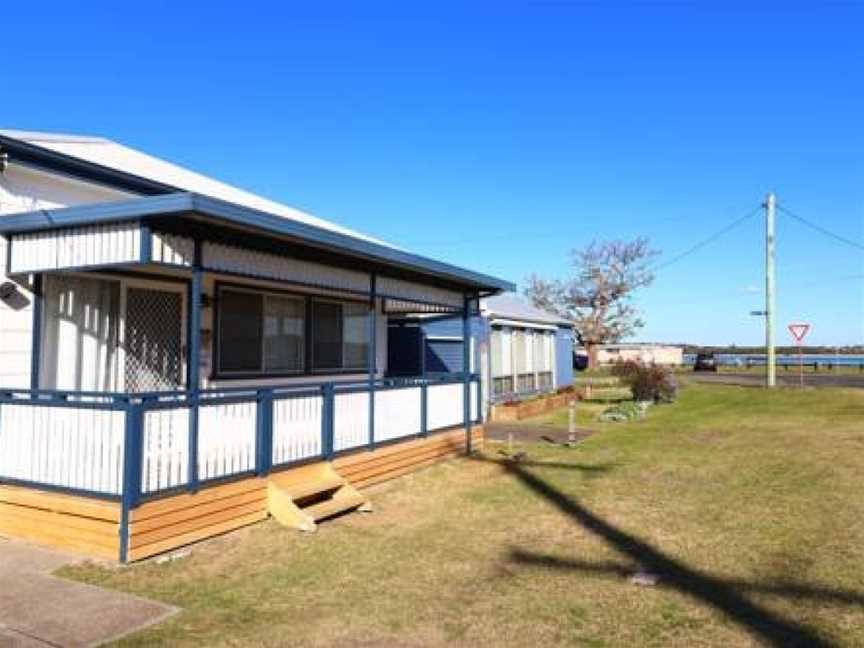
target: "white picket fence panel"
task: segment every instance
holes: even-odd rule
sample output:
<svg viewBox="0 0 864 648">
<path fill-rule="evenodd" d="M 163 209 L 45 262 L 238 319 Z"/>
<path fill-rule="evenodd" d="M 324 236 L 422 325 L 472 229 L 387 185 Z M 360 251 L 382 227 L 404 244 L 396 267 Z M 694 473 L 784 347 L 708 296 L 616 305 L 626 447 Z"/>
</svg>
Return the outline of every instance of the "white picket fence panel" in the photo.
<svg viewBox="0 0 864 648">
<path fill-rule="evenodd" d="M 323 398 L 320 394 L 300 397 L 276 398 L 273 403 L 273 433 L 272 464 L 277 465 L 322 455 L 322 414 Z"/>
<path fill-rule="evenodd" d="M 420 434 L 421 430 L 422 389 L 418 387 L 379 391 L 375 392 L 375 441 L 386 441 L 408 436 Z"/>
<path fill-rule="evenodd" d="M 0 403 L 0 475 L 6 478 L 35 482 L 48 485 L 115 495 L 121 494 L 123 466 L 125 415 L 123 411 L 88 408 L 60 407 L 42 404 Z"/>
<path fill-rule="evenodd" d="M 362 446 L 369 442 L 369 394 L 365 392 L 357 392 L 355 393 L 337 393 L 334 397 L 334 450 L 338 451 Z"/>
<path fill-rule="evenodd" d="M 427 431 L 432 431 L 443 428 L 464 424 L 464 413 L 463 406 L 464 386 L 460 382 L 451 384 L 433 385 L 428 386 L 427 401 Z"/>
<path fill-rule="evenodd" d="M 256 461 L 256 432 L 257 404 L 254 400 L 249 402 L 209 405 L 203 402 L 199 410 L 198 428 L 198 479 L 203 480 L 212 479 L 243 472 L 254 470 Z"/>
<path fill-rule="evenodd" d="M 145 411 L 143 415 L 142 440 L 142 493 L 148 493 L 184 485 L 188 482 L 189 470 L 189 427 L 190 411 L 186 406 L 182 408 Z"/>
</svg>

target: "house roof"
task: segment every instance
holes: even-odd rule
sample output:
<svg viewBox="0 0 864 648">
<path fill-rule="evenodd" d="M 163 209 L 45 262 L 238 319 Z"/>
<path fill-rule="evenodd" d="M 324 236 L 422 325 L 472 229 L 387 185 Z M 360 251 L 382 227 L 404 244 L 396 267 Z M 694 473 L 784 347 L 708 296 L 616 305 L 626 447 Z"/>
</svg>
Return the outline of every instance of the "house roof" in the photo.
<svg viewBox="0 0 864 648">
<path fill-rule="evenodd" d="M 484 291 L 494 292 L 514 289 L 511 282 L 411 253 L 373 238 L 276 202 L 269 200 L 103 138 L 0 129 L 0 145 L 13 161 L 32 164 L 125 189 L 143 196 L 129 201 L 108 202 L 4 216 L 0 221 L 0 232 L 5 234 L 111 221 L 134 220 L 168 216 L 179 219 L 200 216 L 257 230 L 267 234 L 283 236 L 348 255 L 437 277 Z"/>
<path fill-rule="evenodd" d="M 17 130 L 0 129 L 0 145 L 5 137 L 88 163 L 161 184 L 170 192 L 187 192 L 201 194 L 273 214 L 292 220 L 362 239 L 386 244 L 381 241 L 283 204 L 265 198 L 105 138 L 99 137 Z"/>
<path fill-rule="evenodd" d="M 481 299 L 481 310 L 483 314 L 493 318 L 498 318 L 536 323 L 559 325 L 573 327 L 571 322 L 553 313 L 536 308 L 518 297 L 512 293 L 507 293 Z"/>
</svg>

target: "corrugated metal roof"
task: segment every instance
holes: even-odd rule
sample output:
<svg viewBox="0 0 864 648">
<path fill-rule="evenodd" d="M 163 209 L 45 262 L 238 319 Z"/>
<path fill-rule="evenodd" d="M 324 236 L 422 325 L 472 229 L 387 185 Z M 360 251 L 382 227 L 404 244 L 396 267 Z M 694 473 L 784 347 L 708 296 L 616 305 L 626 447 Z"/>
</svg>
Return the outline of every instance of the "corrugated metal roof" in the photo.
<svg viewBox="0 0 864 648">
<path fill-rule="evenodd" d="M 213 197 L 218 199 L 274 214 L 285 218 L 398 249 L 392 245 L 280 203 L 270 200 L 102 137 L 6 129 L 0 129 L 0 135 L 94 164 L 175 187 L 179 190 Z"/>
<path fill-rule="evenodd" d="M 553 313 L 536 308 L 512 293 L 506 293 L 486 298 L 481 300 L 481 310 L 485 316 L 532 322 L 572 326 L 571 322 Z"/>
</svg>

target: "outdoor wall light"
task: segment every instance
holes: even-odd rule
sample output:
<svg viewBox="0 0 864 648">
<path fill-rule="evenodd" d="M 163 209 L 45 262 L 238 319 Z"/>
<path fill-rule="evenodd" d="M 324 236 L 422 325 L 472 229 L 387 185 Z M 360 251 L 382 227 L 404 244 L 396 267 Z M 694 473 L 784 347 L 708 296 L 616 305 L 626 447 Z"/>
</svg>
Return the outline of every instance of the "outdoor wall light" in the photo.
<svg viewBox="0 0 864 648">
<path fill-rule="evenodd" d="M 26 307 L 30 303 L 28 298 L 24 294 L 20 292 L 16 284 L 10 281 L 7 281 L 0 284 L 0 301 L 14 310 L 21 310 Z"/>
</svg>

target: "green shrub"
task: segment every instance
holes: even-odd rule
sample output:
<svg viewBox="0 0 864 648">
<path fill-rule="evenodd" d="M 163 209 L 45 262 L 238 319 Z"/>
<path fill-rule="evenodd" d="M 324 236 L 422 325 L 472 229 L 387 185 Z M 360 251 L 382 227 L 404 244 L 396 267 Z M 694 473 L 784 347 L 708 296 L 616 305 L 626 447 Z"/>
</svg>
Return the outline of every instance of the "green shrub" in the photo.
<svg viewBox="0 0 864 648">
<path fill-rule="evenodd" d="M 677 398 L 678 386 L 675 377 L 669 370 L 657 365 L 647 365 L 634 361 L 619 362 L 613 366 L 612 371 L 630 390 L 635 401 L 672 402 Z"/>
</svg>

